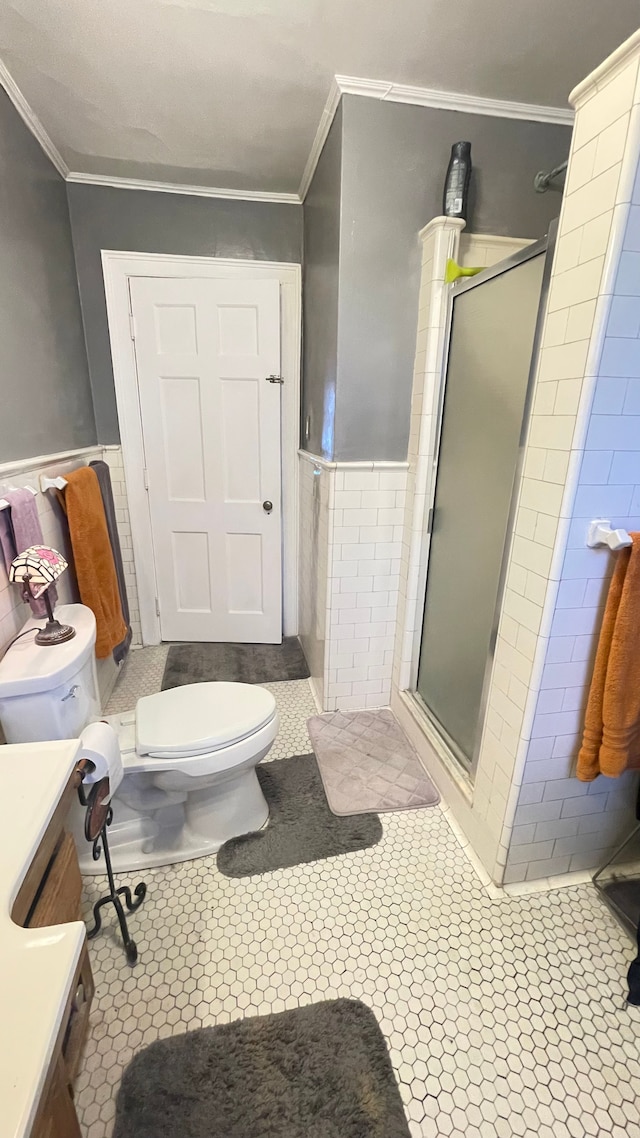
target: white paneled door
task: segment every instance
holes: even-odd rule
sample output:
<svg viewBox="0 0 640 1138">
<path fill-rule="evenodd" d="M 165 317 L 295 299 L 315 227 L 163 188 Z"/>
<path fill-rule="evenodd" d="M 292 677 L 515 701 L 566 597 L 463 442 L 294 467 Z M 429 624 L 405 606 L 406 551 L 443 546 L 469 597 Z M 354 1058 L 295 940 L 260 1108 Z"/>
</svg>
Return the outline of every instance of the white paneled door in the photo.
<svg viewBox="0 0 640 1138">
<path fill-rule="evenodd" d="M 281 399 L 279 383 L 268 380 L 280 372 L 279 281 L 251 280 L 130 277 L 130 292 L 153 543 L 162 640 L 280 643 L 282 628 L 281 517 Z"/>
</svg>

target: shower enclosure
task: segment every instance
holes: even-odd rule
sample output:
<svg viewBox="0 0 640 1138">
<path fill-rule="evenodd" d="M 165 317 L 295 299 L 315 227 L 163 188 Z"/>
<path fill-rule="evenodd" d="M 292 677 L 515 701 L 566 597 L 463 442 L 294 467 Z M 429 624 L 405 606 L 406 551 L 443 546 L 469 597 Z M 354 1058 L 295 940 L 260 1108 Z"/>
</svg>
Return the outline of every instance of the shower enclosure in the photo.
<svg viewBox="0 0 640 1138">
<path fill-rule="evenodd" d="M 552 235 L 453 287 L 450 311 L 449 346 L 441 403 L 434 495 L 429 517 L 430 538 L 423 625 L 416 684 L 418 697 L 444 747 L 473 775 L 478 755 L 506 566 L 506 556 L 512 532 L 522 453 L 528 422 L 540 310 L 548 287 L 553 240 Z"/>
</svg>

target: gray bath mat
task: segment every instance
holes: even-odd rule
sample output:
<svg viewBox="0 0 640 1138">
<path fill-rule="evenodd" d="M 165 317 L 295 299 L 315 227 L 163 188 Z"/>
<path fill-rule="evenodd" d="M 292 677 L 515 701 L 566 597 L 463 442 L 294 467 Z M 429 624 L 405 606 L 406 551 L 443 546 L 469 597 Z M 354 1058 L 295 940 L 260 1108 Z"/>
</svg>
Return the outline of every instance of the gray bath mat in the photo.
<svg viewBox="0 0 640 1138">
<path fill-rule="evenodd" d="M 331 810 L 338 816 L 375 812 L 395 811 L 436 805 L 439 801 L 438 791 L 422 767 L 411 743 L 389 709 L 379 711 L 337 712 L 313 717 L 308 720 L 308 729 Z"/>
<path fill-rule="evenodd" d="M 136 1055 L 125 1071 L 118 1094 L 113 1138 L 409 1138 L 409 1130 L 385 1042 L 373 1012 L 360 1002 L 344 999 L 319 1003 L 270 1015 L 248 1018 L 159 1040 Z"/>
<path fill-rule="evenodd" d="M 169 648 L 162 684 L 162 690 L 199 682 L 221 681 L 259 684 L 308 678 L 310 674 L 299 642 L 296 637 L 286 637 L 280 645 L 261 644 L 203 643 L 176 644 Z"/>
<path fill-rule="evenodd" d="M 224 875 L 235 878 L 256 875 L 366 848 L 376 844 L 382 836 L 382 827 L 379 818 L 369 814 L 340 819 L 330 812 L 314 754 L 277 760 L 258 766 L 257 775 L 270 809 L 269 825 L 263 830 L 231 839 L 220 848 L 217 855 L 217 867 Z"/>
</svg>

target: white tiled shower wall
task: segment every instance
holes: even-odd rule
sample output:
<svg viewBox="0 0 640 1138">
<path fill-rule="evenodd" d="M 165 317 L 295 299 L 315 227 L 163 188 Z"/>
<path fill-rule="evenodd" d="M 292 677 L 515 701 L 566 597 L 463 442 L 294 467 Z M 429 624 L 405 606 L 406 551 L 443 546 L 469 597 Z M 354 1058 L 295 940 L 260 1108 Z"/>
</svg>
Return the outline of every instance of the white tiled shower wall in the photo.
<svg viewBox="0 0 640 1138">
<path fill-rule="evenodd" d="M 54 491 L 40 492 L 39 479 L 41 473 L 53 475 L 104 457 L 110 468 L 130 605 L 134 645 L 141 644 L 137 591 L 131 541 L 128 507 L 120 447 L 97 447 L 84 449 L 76 455 L 67 451 L 62 459 L 46 456 L 35 461 L 27 459 L 22 463 L 12 463 L 10 472 L 0 473 L 0 490 L 28 485 L 38 489 L 36 499 L 44 542 L 63 553 L 69 562 L 70 568 L 57 582 L 59 603 L 70 603 L 78 600 L 77 586 L 73 572 L 73 559 L 68 540 L 66 521 Z M 18 587 L 9 583 L 3 563 L 0 558 L 0 653 L 19 632 L 31 613 L 22 601 Z"/>
<path fill-rule="evenodd" d="M 518 795 L 513 830 L 501 840 L 509 846 L 504 881 L 511 882 L 598 867 L 626 835 L 634 821 L 635 775 L 612 781 L 601 776 L 591 785 L 580 784 L 573 776 L 603 605 L 615 555 L 585 547 L 586 533 L 591 518 L 603 516 L 628 529 L 639 528 L 640 438 L 636 379 L 640 379 L 640 343 L 634 335 L 633 299 L 638 290 L 638 169 L 640 146 L 639 36 L 635 37 L 593 84 L 577 93 L 577 114 L 549 298 L 517 526 L 519 547 L 513 549 L 510 583 L 532 580 L 532 571 L 547 581 L 540 618 L 522 591 L 510 613 L 503 633 L 513 637 L 512 620 L 538 634 L 514 784 Z M 540 532 L 556 537 L 548 555 L 541 549 Z"/>
<path fill-rule="evenodd" d="M 576 487 L 569 487 L 560 522 L 566 543 L 557 592 L 550 600 L 552 612 L 548 639 L 505 874 L 505 881 L 521 880 L 525 866 L 527 877 L 592 867 L 603 862 L 633 825 L 637 776 L 628 773 L 616 780 L 601 776 L 591 784 L 580 783 L 571 776 L 581 737 L 582 722 L 603 606 L 616 555 L 605 549 L 585 549 L 585 534 L 591 518 L 604 517 L 629 530 L 640 530 L 640 183 L 637 178 L 606 323 L 606 329 L 585 437 L 575 439 L 582 427 L 578 420 L 573 438 L 584 445 L 574 449 L 572 460 L 578 469 Z M 569 324 L 564 314 L 554 325 L 557 336 Z"/>
<path fill-rule="evenodd" d="M 586 526 L 592 517 L 604 515 L 619 525 L 638 526 L 639 429 L 634 380 L 639 377 L 636 308 L 639 251 L 638 190 L 633 190 L 640 150 L 640 112 L 638 82 L 639 33 L 598 70 L 595 81 L 576 91 L 577 114 L 535 386 L 534 398 L 481 752 L 473 788 L 430 754 L 430 768 L 472 844 L 495 880 L 522 881 L 598 866 L 612 845 L 625 835 L 634 793 L 627 780 L 598 780 L 591 788 L 579 784 L 572 774 L 606 583 L 613 562 L 606 552 L 585 549 Z M 401 689 L 408 686 L 406 632 L 393 702 L 417 742 L 421 734 Z M 406 573 L 415 572 L 415 559 L 408 558 Z"/>
<path fill-rule="evenodd" d="M 301 484 L 300 561 L 302 582 L 300 612 L 301 637 L 321 708 L 328 710 L 387 706 L 390 700 L 392 662 L 397 609 L 402 530 L 406 485 L 406 463 L 328 463 L 301 451 Z M 314 590 L 317 601 L 315 614 L 310 600 Z"/>
</svg>

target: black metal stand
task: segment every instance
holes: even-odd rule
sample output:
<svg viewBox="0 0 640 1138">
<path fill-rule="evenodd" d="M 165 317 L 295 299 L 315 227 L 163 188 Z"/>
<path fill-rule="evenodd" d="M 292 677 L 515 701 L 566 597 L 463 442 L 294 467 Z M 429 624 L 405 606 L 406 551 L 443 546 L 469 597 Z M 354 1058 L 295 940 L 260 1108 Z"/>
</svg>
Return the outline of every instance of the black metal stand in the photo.
<svg viewBox="0 0 640 1138">
<path fill-rule="evenodd" d="M 637 836 L 640 829 L 639 823 L 619 846 L 608 860 L 593 877 L 593 883 L 610 910 L 637 944 L 637 953 L 628 970 L 627 977 L 628 988 L 627 1003 L 640 1007 L 640 876 L 633 877 L 624 875 L 618 878 L 614 875 L 608 879 L 600 880 L 603 873 L 616 862 L 625 849 Z M 636 818 L 640 824 L 640 784 L 639 782 L 636 801 Z"/>
<path fill-rule="evenodd" d="M 628 990 L 627 1002 L 632 1005 L 636 1006 L 640 1006 L 640 920 L 636 928 L 637 954 L 630 966 L 627 974 Z M 640 785 L 639 783 L 636 800 L 636 818 L 640 823 Z"/>
<path fill-rule="evenodd" d="M 637 938 L 638 952 L 635 958 L 632 962 L 628 970 L 627 976 L 628 988 L 627 1002 L 632 1005 L 636 1006 L 640 1006 L 640 923 L 637 932 Z"/>
<path fill-rule="evenodd" d="M 113 811 L 111 805 L 103 801 L 109 791 L 108 778 L 92 785 L 89 795 L 85 796 L 83 786 L 77 788 L 81 804 L 87 808 L 85 820 L 85 836 L 92 845 L 92 856 L 97 862 L 103 851 L 105 860 L 110 892 L 93 906 L 94 924 L 87 932 L 87 939 L 94 939 L 102 927 L 101 908 L 110 902 L 115 908 L 123 940 L 127 962 L 133 966 L 139 957 L 137 947 L 130 935 L 125 911 L 121 899 L 123 895 L 127 911 L 135 912 L 142 903 L 146 895 L 147 887 L 145 883 L 139 881 L 134 890 L 135 901 L 128 886 L 116 888 L 113 873 L 107 834 L 107 828 L 113 819 Z"/>
</svg>

